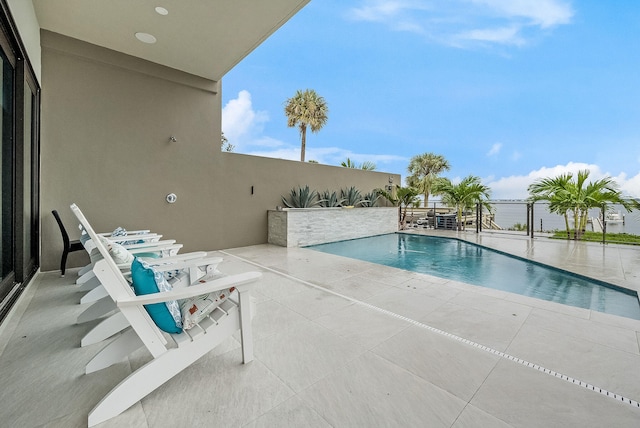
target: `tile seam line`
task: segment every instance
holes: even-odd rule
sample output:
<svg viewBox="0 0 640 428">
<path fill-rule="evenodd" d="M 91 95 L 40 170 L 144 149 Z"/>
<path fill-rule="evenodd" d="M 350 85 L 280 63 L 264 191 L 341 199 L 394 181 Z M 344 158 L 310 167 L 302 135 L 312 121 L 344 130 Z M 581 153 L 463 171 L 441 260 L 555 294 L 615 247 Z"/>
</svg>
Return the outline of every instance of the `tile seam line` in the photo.
<svg viewBox="0 0 640 428">
<path fill-rule="evenodd" d="M 317 289 L 321 290 L 345 299 L 359 305 L 378 312 L 404 321 L 415 326 L 449 338 L 489 353 L 511 361 L 526 367 L 531 368 L 564 381 L 616 400 L 629 405 L 634 408 L 640 409 L 640 402 L 620 395 L 586 382 L 571 377 L 498 350 L 492 348 L 423 323 L 393 312 L 336 292 L 277 270 L 252 261 L 240 256 L 235 255 L 222 250 L 217 251 L 221 253 L 240 260 L 265 270 Z"/>
</svg>

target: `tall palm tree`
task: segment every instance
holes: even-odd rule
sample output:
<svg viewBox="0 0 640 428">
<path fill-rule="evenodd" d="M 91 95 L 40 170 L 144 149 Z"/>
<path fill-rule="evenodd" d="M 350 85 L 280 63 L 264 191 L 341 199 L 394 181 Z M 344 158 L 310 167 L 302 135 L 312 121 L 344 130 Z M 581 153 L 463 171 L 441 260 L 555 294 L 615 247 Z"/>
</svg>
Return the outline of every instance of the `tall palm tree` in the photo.
<svg viewBox="0 0 640 428">
<path fill-rule="evenodd" d="M 305 159 L 306 141 L 306 131 L 308 126 L 314 134 L 323 128 L 328 119 L 328 107 L 325 99 L 317 94 L 314 90 L 307 89 L 304 91 L 298 90 L 295 95 L 287 100 L 284 111 L 288 121 L 288 127 L 293 127 L 298 126 L 301 138 L 301 160 L 303 163 Z"/>
<path fill-rule="evenodd" d="M 448 178 L 439 178 L 433 184 L 432 190 L 434 195 L 441 195 L 443 203 L 456 209 L 457 229 L 462 230 L 466 221 L 462 223 L 462 213 L 474 207 L 477 202 L 487 206 L 490 194 L 490 190 L 488 186 L 482 184 L 480 178 L 475 176 L 470 175 L 457 184 L 453 184 Z"/>
<path fill-rule="evenodd" d="M 406 180 L 409 186 L 417 188 L 424 196 L 424 207 L 427 207 L 429 194 L 431 193 L 432 187 L 440 174 L 445 171 L 450 169 L 450 163 L 441 155 L 437 155 L 433 153 L 425 153 L 411 158 L 408 168 L 410 174 Z"/>
<path fill-rule="evenodd" d="M 566 173 L 554 178 L 547 178 L 539 180 L 530 185 L 528 189 L 532 200 L 549 200 L 549 211 L 564 214 L 567 231 L 567 237 L 570 238 L 570 231 L 568 218 L 570 212 L 574 218 L 574 239 L 578 240 L 586 227 L 588 216 L 588 209 L 599 208 L 605 209 L 607 204 L 619 204 L 629 211 L 640 208 L 640 202 L 632 198 L 624 197 L 619 189 L 618 185 L 612 178 L 608 177 L 592 182 L 587 182 L 590 172 L 589 170 L 579 170 L 574 182 L 572 173 Z"/>
</svg>

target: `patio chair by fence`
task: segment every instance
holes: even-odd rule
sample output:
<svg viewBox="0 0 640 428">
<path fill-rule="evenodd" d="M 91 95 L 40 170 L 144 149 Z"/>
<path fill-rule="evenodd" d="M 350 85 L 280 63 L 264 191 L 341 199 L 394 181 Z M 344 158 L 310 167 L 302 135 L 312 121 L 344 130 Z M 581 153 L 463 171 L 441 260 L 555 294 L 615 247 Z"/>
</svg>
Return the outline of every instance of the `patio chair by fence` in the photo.
<svg viewBox="0 0 640 428">
<path fill-rule="evenodd" d="M 84 248 L 80 240 L 75 240 L 71 241 L 66 230 L 58 213 L 57 210 L 52 210 L 52 213 L 55 218 L 60 230 L 62 237 L 64 246 L 60 264 L 61 277 L 65 277 L 66 264 L 67 258 L 69 253 L 77 251 L 84 250 Z"/>
</svg>

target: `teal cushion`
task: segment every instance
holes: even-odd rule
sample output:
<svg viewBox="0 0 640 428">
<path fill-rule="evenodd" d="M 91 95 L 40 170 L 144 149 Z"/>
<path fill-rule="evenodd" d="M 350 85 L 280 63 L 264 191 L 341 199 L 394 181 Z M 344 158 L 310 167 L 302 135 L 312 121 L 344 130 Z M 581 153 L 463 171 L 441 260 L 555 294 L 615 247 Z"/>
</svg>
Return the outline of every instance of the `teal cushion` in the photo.
<svg viewBox="0 0 640 428">
<path fill-rule="evenodd" d="M 143 253 L 136 253 L 135 255 L 136 257 L 151 258 L 160 258 L 160 253 L 154 252 L 147 252 Z"/>
<path fill-rule="evenodd" d="M 167 282 L 162 274 L 156 271 L 146 263 L 141 261 L 136 257 L 133 262 L 131 267 L 131 271 L 134 291 L 136 295 L 144 295 L 171 290 L 171 285 Z M 178 302 L 174 300 L 168 302 L 145 305 L 145 308 L 152 319 L 159 328 L 168 333 L 180 333 L 182 330 L 182 323 L 180 309 Z"/>
</svg>

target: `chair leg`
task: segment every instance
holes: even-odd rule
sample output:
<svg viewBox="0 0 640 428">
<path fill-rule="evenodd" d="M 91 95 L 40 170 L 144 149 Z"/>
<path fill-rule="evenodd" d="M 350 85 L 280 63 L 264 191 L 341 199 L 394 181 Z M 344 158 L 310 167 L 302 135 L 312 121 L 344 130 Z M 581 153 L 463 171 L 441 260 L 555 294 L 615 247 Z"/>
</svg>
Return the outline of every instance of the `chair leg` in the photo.
<svg viewBox="0 0 640 428">
<path fill-rule="evenodd" d="M 117 333 L 118 333 L 130 326 L 128 321 L 121 312 L 116 312 L 116 313 L 106 318 L 98 324 L 82 338 L 80 346 L 83 347 L 98 343 L 109 338 Z"/>
<path fill-rule="evenodd" d="M 94 302 L 100 299 L 109 295 L 103 285 L 99 285 L 84 295 L 80 300 L 80 304 L 90 303 Z"/>
<path fill-rule="evenodd" d="M 106 346 L 91 359 L 85 368 L 85 373 L 89 374 L 105 368 L 124 360 L 133 352 L 144 346 L 145 345 L 133 329 L 129 329 Z"/>
<path fill-rule="evenodd" d="M 76 323 L 80 324 L 100 318 L 117 309 L 117 305 L 110 296 L 106 296 L 102 298 L 97 300 L 77 317 Z"/>
<path fill-rule="evenodd" d="M 61 277 L 63 277 L 65 276 L 66 264 L 67 257 L 69 253 L 69 249 L 67 248 L 65 248 L 62 255 L 60 267 L 61 273 Z"/>
</svg>

